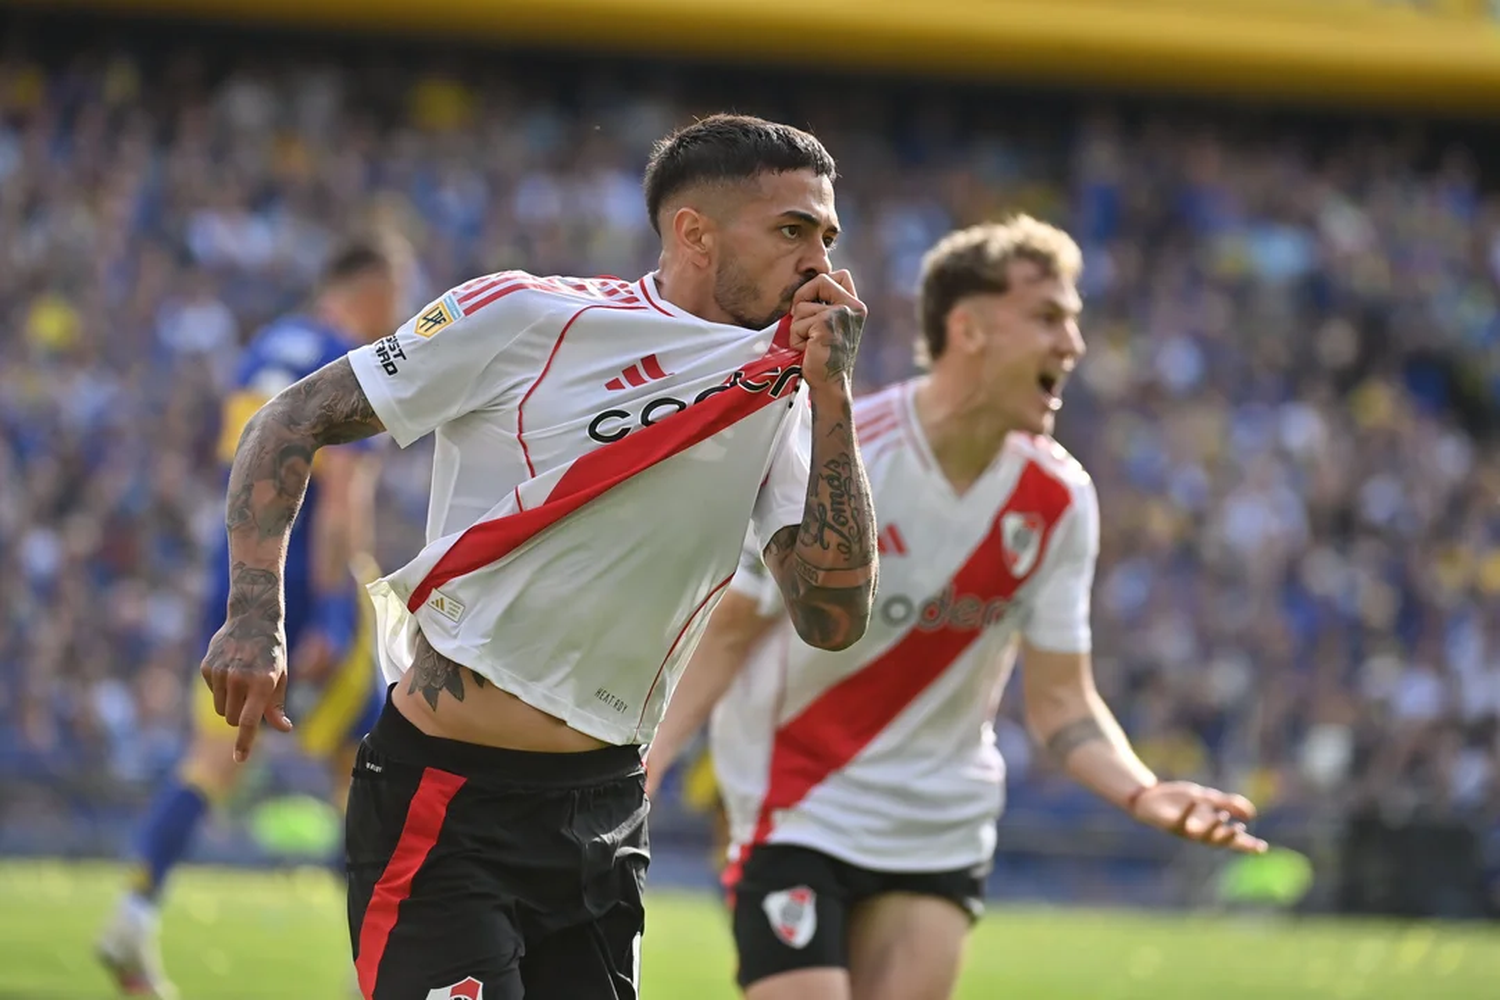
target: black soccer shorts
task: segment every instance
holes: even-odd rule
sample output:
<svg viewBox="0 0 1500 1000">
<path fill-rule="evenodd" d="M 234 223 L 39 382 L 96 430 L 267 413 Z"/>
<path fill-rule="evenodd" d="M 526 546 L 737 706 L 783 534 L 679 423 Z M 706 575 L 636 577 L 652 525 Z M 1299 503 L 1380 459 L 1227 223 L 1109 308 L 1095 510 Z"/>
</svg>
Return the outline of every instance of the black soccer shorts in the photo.
<svg viewBox="0 0 1500 1000">
<path fill-rule="evenodd" d="M 642 892 L 649 859 L 643 772 L 639 747 L 625 746 L 574 754 L 547 754 L 489 748 L 426 736 L 388 702 L 358 751 L 346 820 L 349 927 L 360 987 L 366 1000 L 587 1000 L 635 1000 L 638 994 L 639 952 L 644 925 Z"/>
<path fill-rule="evenodd" d="M 805 847 L 775 844 L 754 846 L 730 892 L 733 911 L 733 930 L 739 965 L 737 979 L 742 988 L 779 973 L 815 968 L 849 968 L 848 935 L 851 911 L 863 901 L 894 891 L 948 899 L 977 921 L 983 912 L 984 879 L 972 868 L 932 872 L 883 872 L 860 867 Z"/>
</svg>

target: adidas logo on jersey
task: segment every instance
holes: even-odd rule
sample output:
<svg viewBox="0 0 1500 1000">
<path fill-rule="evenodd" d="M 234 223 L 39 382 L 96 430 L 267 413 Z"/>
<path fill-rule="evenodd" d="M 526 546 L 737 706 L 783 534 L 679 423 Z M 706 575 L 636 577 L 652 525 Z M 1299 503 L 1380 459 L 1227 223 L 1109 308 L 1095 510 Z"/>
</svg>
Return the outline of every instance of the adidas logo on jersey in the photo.
<svg viewBox="0 0 1500 1000">
<path fill-rule="evenodd" d="M 636 364 L 629 366 L 622 371 L 621 376 L 609 380 L 604 387 L 609 391 L 622 391 L 628 386 L 639 387 L 655 381 L 667 378 L 672 374 L 664 371 L 661 367 L 657 357 L 654 353 L 639 360 Z"/>
</svg>

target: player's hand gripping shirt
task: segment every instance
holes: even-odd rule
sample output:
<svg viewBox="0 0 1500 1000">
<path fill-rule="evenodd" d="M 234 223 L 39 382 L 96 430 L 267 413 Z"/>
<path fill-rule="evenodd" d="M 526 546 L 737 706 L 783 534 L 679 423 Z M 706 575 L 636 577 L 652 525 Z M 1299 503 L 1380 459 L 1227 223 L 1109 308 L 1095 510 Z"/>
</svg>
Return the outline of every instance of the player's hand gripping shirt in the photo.
<svg viewBox="0 0 1500 1000">
<path fill-rule="evenodd" d="M 945 870 L 986 863 L 994 850 L 994 824 L 1003 803 L 1003 764 L 995 746 L 992 724 L 1020 636 L 1041 649 L 1074 652 L 1090 650 L 1090 595 L 1098 538 L 1097 500 L 1091 481 L 1075 460 L 1051 440 L 1013 433 L 992 466 L 962 496 L 955 493 L 935 463 L 915 416 L 910 382 L 858 401 L 854 419 L 880 525 L 881 574 L 874 615 L 862 640 L 843 652 L 820 651 L 801 642 L 784 616 L 715 708 L 710 727 L 711 750 L 728 813 L 735 856 L 756 842 L 797 843 L 874 870 Z M 755 551 L 750 551 L 732 586 L 760 599 L 763 613 L 780 612 L 782 599 Z"/>
<path fill-rule="evenodd" d="M 387 339 L 350 353 L 353 368 L 377 415 L 401 447 L 435 431 L 435 453 L 426 547 L 409 565 L 372 585 L 384 675 L 393 682 L 410 666 L 418 628 L 435 650 L 584 733 L 615 744 L 646 742 L 655 729 L 670 689 L 736 566 L 747 523 L 761 546 L 784 525 L 801 523 L 808 474 L 810 414 L 800 383 L 800 354 L 787 347 L 788 320 L 762 332 L 707 322 L 663 302 L 653 280 L 544 278 L 511 271 L 470 281 L 446 294 Z"/>
</svg>

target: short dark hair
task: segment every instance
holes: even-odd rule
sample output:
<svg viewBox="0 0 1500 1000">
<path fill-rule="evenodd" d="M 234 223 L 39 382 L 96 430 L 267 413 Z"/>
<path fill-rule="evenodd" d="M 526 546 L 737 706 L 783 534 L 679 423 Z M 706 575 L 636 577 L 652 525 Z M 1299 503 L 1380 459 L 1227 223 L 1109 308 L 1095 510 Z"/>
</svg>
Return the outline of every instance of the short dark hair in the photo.
<svg viewBox="0 0 1500 1000">
<path fill-rule="evenodd" d="M 680 128 L 656 143 L 646 167 L 643 186 L 651 227 L 660 235 L 659 212 L 669 197 L 696 183 L 717 181 L 747 180 L 763 173 L 780 173 L 806 169 L 832 180 L 836 179 L 836 163 L 818 139 L 806 131 L 753 116 L 732 114 L 716 114 Z"/>
<path fill-rule="evenodd" d="M 953 308 L 968 296 L 980 294 L 1005 294 L 1009 288 L 1011 262 L 1027 259 L 1041 268 L 1044 274 L 1076 280 L 1082 268 L 1080 248 L 1065 231 L 1021 213 L 1000 223 L 983 223 L 950 233 L 927 252 L 922 263 L 917 310 L 922 339 L 918 347 L 918 362 L 929 363 L 942 355 L 946 347 L 948 317 Z"/>
<path fill-rule="evenodd" d="M 348 238 L 334 249 L 323 265 L 319 279 L 319 287 L 326 288 L 378 271 L 393 274 L 396 266 L 393 250 L 389 240 L 383 237 L 361 235 Z"/>
</svg>

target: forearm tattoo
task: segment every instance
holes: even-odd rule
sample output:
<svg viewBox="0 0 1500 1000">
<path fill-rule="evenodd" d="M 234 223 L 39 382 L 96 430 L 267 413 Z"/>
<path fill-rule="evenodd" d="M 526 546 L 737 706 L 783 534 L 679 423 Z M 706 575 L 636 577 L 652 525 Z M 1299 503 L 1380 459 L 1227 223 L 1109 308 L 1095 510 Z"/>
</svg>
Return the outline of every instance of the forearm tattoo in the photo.
<svg viewBox="0 0 1500 1000">
<path fill-rule="evenodd" d="M 229 478 L 225 520 L 234 565 L 228 609 L 231 627 L 237 641 L 256 641 L 268 652 L 275 643 L 283 614 L 281 574 L 289 530 L 305 496 L 315 451 L 324 445 L 345 443 L 374 435 L 384 429 L 354 375 L 347 357 L 328 365 L 282 392 L 257 412 L 242 432 Z M 273 627 L 261 628 L 255 622 L 274 623 Z M 248 658 L 253 650 L 245 649 L 241 653 Z"/>
<path fill-rule="evenodd" d="M 226 623 L 212 638 L 206 659 L 224 664 L 231 671 L 241 668 L 256 668 L 268 661 L 279 647 L 284 615 L 279 576 L 274 572 L 247 566 L 244 562 L 236 562 L 231 569 L 231 592 Z"/>
<path fill-rule="evenodd" d="M 766 551 L 767 563 L 775 569 L 791 616 L 802 639 L 820 648 L 843 649 L 859 639 L 868 623 L 878 573 L 873 512 L 868 481 L 856 446 L 850 402 L 846 395 L 834 415 L 821 413 L 814 402 L 812 461 L 801 526 L 786 527 L 774 535 Z"/>
<path fill-rule="evenodd" d="M 1108 737 L 1098 721 L 1091 715 L 1064 725 L 1054 732 L 1046 741 L 1046 749 L 1058 762 L 1064 762 L 1078 749 L 1088 743 L 1098 741 L 1107 741 Z"/>
<path fill-rule="evenodd" d="M 370 437 L 384 429 L 358 382 L 346 357 L 324 367 L 276 396 L 249 421 L 241 435 L 230 476 L 226 520 L 232 545 L 237 537 L 255 543 L 284 539 L 305 495 L 314 453 L 320 446 L 345 443 Z"/>
</svg>

